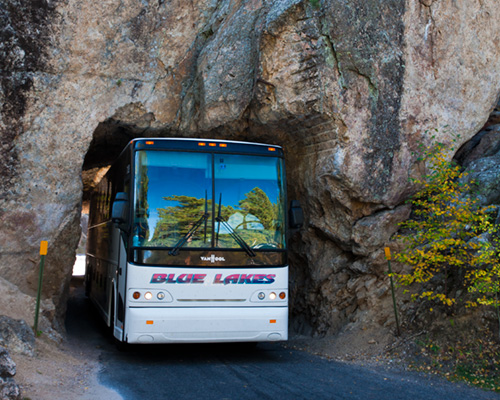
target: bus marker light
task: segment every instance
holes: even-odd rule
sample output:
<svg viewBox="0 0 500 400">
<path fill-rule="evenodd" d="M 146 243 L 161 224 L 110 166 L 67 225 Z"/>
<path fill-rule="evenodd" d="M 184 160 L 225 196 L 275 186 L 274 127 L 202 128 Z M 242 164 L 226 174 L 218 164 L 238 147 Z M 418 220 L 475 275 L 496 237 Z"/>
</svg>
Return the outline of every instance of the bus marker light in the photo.
<svg viewBox="0 0 500 400">
<path fill-rule="evenodd" d="M 286 294 L 285 292 L 281 292 L 279 295 L 279 298 L 283 300 L 284 299 L 286 298 Z"/>
<path fill-rule="evenodd" d="M 215 143 L 209 143 L 209 146 L 211 147 L 215 147 L 218 145 Z"/>
<path fill-rule="evenodd" d="M 146 300 L 151 300 L 152 298 L 152 293 L 150 292 L 146 292 L 144 296 Z"/>
<path fill-rule="evenodd" d="M 206 146 L 206 143 L 204 142 L 200 142 L 199 141 L 198 146 L 202 146 L 202 147 Z"/>
<path fill-rule="evenodd" d="M 268 322 L 272 323 L 276 323 L 276 319 L 272 319 Z"/>
<path fill-rule="evenodd" d="M 221 143 L 220 142 L 219 147 L 227 148 L 227 144 L 225 143 Z"/>
<path fill-rule="evenodd" d="M 154 141 L 146 141 L 145 144 L 148 145 L 154 145 Z"/>
<path fill-rule="evenodd" d="M 140 292 L 134 292 L 133 294 L 133 298 L 135 299 L 139 299 L 140 297 Z"/>
<path fill-rule="evenodd" d="M 273 147 L 269 147 L 268 150 L 268 151 L 275 152 L 276 150 L 277 149 Z"/>
<path fill-rule="evenodd" d="M 165 294 L 162 292 L 158 292 L 157 297 L 159 300 L 163 300 L 165 298 Z"/>
<path fill-rule="evenodd" d="M 153 325 L 154 323 L 155 322 L 151 320 L 147 320 L 146 323 L 148 325 Z"/>
<path fill-rule="evenodd" d="M 265 296 L 264 292 L 260 292 L 258 295 L 259 300 L 263 300 L 265 297 Z"/>
<path fill-rule="evenodd" d="M 276 297 L 276 293 L 272 292 L 271 292 L 269 296 L 269 297 L 271 300 L 275 300 L 277 296 Z"/>
</svg>

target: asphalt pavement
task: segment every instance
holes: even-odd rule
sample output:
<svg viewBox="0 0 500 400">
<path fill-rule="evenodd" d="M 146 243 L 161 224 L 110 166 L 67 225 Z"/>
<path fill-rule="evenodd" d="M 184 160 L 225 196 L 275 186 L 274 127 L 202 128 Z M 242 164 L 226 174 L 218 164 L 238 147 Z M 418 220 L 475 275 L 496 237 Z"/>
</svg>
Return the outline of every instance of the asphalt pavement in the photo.
<svg viewBox="0 0 500 400">
<path fill-rule="evenodd" d="M 81 348 L 98 348 L 101 368 L 99 382 L 119 393 L 125 400 L 164 399 L 244 400 L 265 399 L 341 399 L 386 400 L 390 399 L 407 400 L 429 399 L 472 400 L 479 399 L 500 400 L 500 395 L 415 372 L 399 371 L 382 367 L 367 367 L 330 360 L 301 351 L 291 349 L 280 343 L 261 343 L 254 347 L 237 344 L 200 344 L 146 345 L 131 346 L 125 353 L 116 349 L 103 324 L 99 321 L 94 309 L 84 297 L 82 288 L 77 286 L 73 289 L 68 305 L 67 329 L 70 340 Z"/>
</svg>

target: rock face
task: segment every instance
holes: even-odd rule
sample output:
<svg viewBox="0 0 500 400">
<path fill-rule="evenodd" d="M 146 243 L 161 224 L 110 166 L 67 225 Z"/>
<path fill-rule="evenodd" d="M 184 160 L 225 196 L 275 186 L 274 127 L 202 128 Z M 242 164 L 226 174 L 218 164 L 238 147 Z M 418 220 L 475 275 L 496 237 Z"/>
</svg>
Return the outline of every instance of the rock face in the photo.
<svg viewBox="0 0 500 400">
<path fill-rule="evenodd" d="M 500 100 L 491 114 L 484 128 L 458 150 L 455 156 L 456 161 L 460 163 L 465 169 L 465 175 L 461 180 L 473 188 L 475 194 L 479 205 L 483 206 L 500 204 L 500 117 Z"/>
<path fill-rule="evenodd" d="M 16 320 L 2 315 L 0 318 L 0 345 L 11 351 L 31 356 L 33 356 L 34 352 L 35 337 L 32 330 L 24 320 Z"/>
<path fill-rule="evenodd" d="M 13 379 L 16 373 L 16 365 L 10 356 L 7 350 L 0 346 L 0 397 L 5 400 L 18 400 L 22 399 L 21 393 L 20 389 Z"/>
<path fill-rule="evenodd" d="M 34 355 L 34 346 L 35 338 L 32 331 L 24 320 L 16 320 L 1 314 L 0 319 L 0 398 L 7 400 L 15 400 L 22 399 L 21 390 L 14 380 L 16 372 L 16 364 L 9 355 L 9 351 L 32 356 Z"/>
<path fill-rule="evenodd" d="M 268 142 L 283 145 L 287 153 L 290 198 L 300 198 L 306 215 L 307 225 L 292 238 L 292 279 L 293 305 L 297 330 L 311 324 L 313 332 L 333 333 L 360 316 L 379 325 L 390 324 L 383 258 L 381 249 L 409 210 L 402 204 L 413 190 L 407 178 L 422 171 L 412 154 L 418 143 L 433 140 L 424 132 L 438 128 L 437 139 L 450 144 L 454 132 L 462 144 L 483 127 L 500 94 L 500 10 L 495 0 L 471 1 L 349 1 L 249 0 L 141 1 L 135 0 L 88 2 L 69 0 L 32 1 L 0 0 L 0 139 L 0 275 L 31 296 L 36 288 L 38 243 L 42 238 L 50 241 L 44 296 L 64 314 L 64 301 L 80 231 L 79 224 L 82 195 L 81 170 L 94 171 L 110 163 L 129 139 L 136 136 L 171 136 L 210 137 Z"/>
</svg>

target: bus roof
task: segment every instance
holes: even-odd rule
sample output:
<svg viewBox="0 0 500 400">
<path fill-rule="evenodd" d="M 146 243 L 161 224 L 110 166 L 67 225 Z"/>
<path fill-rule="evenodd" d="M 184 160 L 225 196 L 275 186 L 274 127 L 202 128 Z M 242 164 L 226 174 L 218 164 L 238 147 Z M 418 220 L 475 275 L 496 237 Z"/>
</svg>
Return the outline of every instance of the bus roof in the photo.
<svg viewBox="0 0 500 400">
<path fill-rule="evenodd" d="M 181 138 L 139 138 L 131 141 L 130 144 L 134 150 L 154 149 L 177 150 L 184 150 L 208 152 L 239 153 L 269 155 L 283 157 L 283 150 L 281 146 L 266 144 L 238 141 L 211 139 Z"/>
</svg>

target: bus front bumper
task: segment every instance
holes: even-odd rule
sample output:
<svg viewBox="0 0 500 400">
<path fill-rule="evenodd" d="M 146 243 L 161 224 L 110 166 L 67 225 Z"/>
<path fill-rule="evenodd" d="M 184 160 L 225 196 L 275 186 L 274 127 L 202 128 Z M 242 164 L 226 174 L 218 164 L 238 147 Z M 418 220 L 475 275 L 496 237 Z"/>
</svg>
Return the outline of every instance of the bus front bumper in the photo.
<svg viewBox="0 0 500 400">
<path fill-rule="evenodd" d="M 251 307 L 204 308 L 147 308 L 143 308 L 131 308 L 127 310 L 125 334 L 128 343 L 193 343 L 281 341 L 288 339 L 288 307 Z"/>
</svg>

